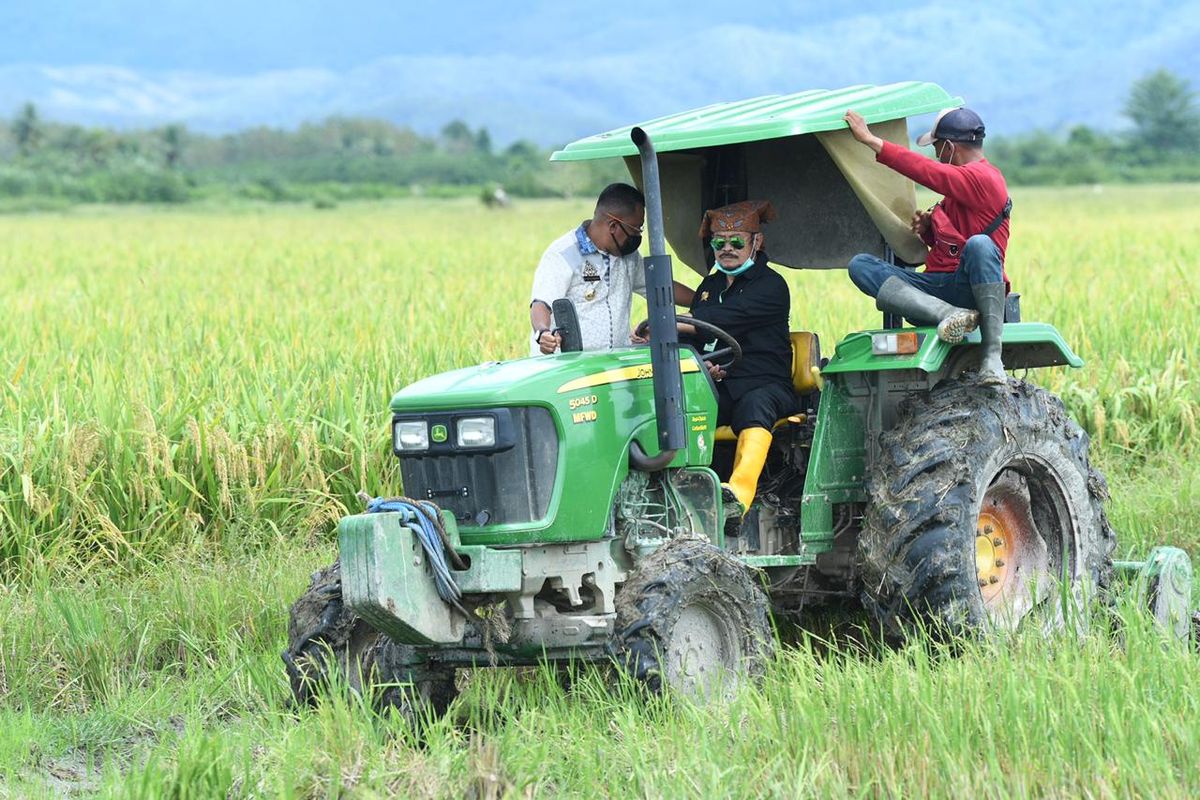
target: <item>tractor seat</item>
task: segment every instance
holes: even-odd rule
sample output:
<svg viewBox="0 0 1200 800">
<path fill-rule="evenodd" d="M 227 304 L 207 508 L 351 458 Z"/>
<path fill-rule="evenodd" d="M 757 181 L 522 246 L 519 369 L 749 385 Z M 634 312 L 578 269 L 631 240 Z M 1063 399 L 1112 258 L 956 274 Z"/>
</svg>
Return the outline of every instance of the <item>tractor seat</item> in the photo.
<svg viewBox="0 0 1200 800">
<path fill-rule="evenodd" d="M 812 332 L 806 331 L 792 331 L 790 335 L 792 350 L 792 382 L 797 395 L 805 395 L 821 389 L 820 367 L 821 361 L 818 335 Z M 737 441 L 730 426 L 719 426 L 715 433 L 715 441 Z M 805 414 L 793 414 L 777 421 L 773 427 L 777 428 L 784 424 L 802 424 L 805 420 Z"/>
</svg>

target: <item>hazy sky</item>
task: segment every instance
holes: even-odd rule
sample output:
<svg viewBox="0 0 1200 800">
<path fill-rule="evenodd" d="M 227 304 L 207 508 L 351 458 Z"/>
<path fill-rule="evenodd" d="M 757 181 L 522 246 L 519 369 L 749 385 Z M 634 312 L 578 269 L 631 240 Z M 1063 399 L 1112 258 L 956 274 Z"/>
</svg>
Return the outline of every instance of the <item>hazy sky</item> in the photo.
<svg viewBox="0 0 1200 800">
<path fill-rule="evenodd" d="M 143 126 L 175 121 L 213 132 L 260 124 L 288 126 L 334 114 L 380 116 L 429 133 L 454 118 L 489 127 L 499 142 L 524 137 L 548 144 L 720 100 L 857 84 L 917 80 L 936 81 L 985 115 L 991 130 L 1058 129 L 1080 121 L 1110 129 L 1122 125 L 1120 106 L 1131 81 L 1157 67 L 1168 67 L 1200 85 L 1200 1 L 1020 0 L 982 4 L 825 3 L 737 5 L 699 0 L 687 3 L 466 2 L 231 2 L 227 0 L 95 0 L 75 3 L 4 0 L 0 5 L 0 116 L 9 116 L 24 101 L 34 101 L 49 118 L 92 124 Z"/>
<path fill-rule="evenodd" d="M 0 10 L 0 62 L 63 65 L 98 63 L 153 70 L 185 69 L 234 74 L 250 71 L 308 67 L 345 69 L 388 56 L 539 56 L 579 60 L 609 52 L 636 49 L 658 37 L 673 38 L 722 23 L 789 30 L 830 16 L 827 11 L 804 10 L 820 4 L 766 4 L 750 18 L 731 15 L 729 2 L 694 0 L 684 3 L 589 4 L 567 0 L 506 3 L 472 0 L 438 3 L 370 0 L 265 2 L 218 0 L 109 0 L 37 3 L 8 0 Z M 894 3 L 856 3 L 856 14 L 894 7 Z M 709 44 L 720 48 L 719 33 Z"/>
</svg>

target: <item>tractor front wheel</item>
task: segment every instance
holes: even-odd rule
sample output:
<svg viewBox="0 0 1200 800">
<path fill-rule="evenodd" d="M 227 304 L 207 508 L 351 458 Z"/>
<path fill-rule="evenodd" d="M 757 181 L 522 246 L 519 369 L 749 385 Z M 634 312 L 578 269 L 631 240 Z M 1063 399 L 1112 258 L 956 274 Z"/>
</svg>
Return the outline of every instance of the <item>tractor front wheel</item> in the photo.
<svg viewBox="0 0 1200 800">
<path fill-rule="evenodd" d="M 879 454 L 867 478 L 871 499 L 859 540 L 864 602 L 888 632 L 901 635 L 917 624 L 950 631 L 952 635 L 1013 629 L 1037 611 L 1045 626 L 1062 626 L 1064 613 L 1078 607 L 1091 589 L 1103 589 L 1110 582 L 1115 536 L 1102 507 L 1108 493 L 1103 477 L 1089 465 L 1087 434 L 1067 415 L 1059 398 L 1027 383 L 1012 380 L 1000 388 L 969 380 L 950 380 L 902 404 L 896 425 L 880 437 Z"/>
<path fill-rule="evenodd" d="M 653 693 L 670 688 L 689 696 L 706 698 L 732 695 L 741 684 L 761 678 L 774 649 L 774 640 L 768 618 L 768 602 L 748 566 L 706 541 L 694 539 L 673 539 L 643 560 L 616 596 L 617 618 L 614 646 L 618 665 Z"/>
<path fill-rule="evenodd" d="M 422 663 L 412 647 L 398 643 L 371 627 L 343 604 L 339 561 L 313 574 L 309 588 L 290 608 L 288 648 L 283 654 L 294 699 L 301 704 L 313 705 L 323 693 L 336 686 L 369 697 L 376 709 L 395 708 L 413 722 L 425 714 L 442 715 L 456 694 L 453 669 Z"/>
</svg>

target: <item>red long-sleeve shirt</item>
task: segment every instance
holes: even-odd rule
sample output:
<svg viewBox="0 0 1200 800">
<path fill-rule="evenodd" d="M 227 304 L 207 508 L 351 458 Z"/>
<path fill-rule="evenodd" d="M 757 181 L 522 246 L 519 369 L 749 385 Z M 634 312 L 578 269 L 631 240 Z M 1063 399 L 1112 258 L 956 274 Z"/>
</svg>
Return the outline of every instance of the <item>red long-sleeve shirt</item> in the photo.
<svg viewBox="0 0 1200 800">
<path fill-rule="evenodd" d="M 919 184 L 945 196 L 932 214 L 930 235 L 924 239 L 930 250 L 926 263 L 926 272 L 955 272 L 958 266 L 961 249 L 966 239 L 985 230 L 1001 212 L 1009 197 L 1005 180 L 999 169 L 984 159 L 960 166 L 941 163 L 885 140 L 882 149 L 877 155 L 877 161 L 904 175 Z M 999 250 L 1003 263 L 1009 234 L 1009 220 L 1005 219 L 991 235 Z"/>
</svg>

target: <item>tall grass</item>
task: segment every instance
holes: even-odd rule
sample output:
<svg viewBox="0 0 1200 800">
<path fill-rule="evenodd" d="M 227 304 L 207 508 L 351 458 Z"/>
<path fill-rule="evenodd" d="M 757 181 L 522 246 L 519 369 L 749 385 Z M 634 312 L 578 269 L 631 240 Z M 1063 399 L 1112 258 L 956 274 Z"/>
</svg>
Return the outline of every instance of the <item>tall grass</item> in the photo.
<svg viewBox="0 0 1200 800">
<path fill-rule="evenodd" d="M 1034 630 L 1003 641 L 968 643 L 951 655 L 923 641 L 898 650 L 825 647 L 809 638 L 780 651 L 761 688 L 745 691 L 726 705 L 697 705 L 675 698 L 645 699 L 624 683 L 612 691 L 604 673 L 584 669 L 566 692 L 552 670 L 521 674 L 503 670 L 472 672 L 448 716 L 416 732 L 397 716 L 376 717 L 360 700 L 333 696 L 316 709 L 289 710 L 279 660 L 286 601 L 304 583 L 299 561 L 332 555 L 282 541 L 268 555 L 216 564 L 188 561 L 164 565 L 156 578 L 117 589 L 102 582 L 71 587 L 40 584 L 28 595 L 0 599 L 9 687 L 0 709 L 0 795 L 72 790 L 115 797 L 512 796 L 690 797 L 967 796 L 1194 796 L 1200 787 L 1192 746 L 1200 730 L 1200 677 L 1193 652 L 1163 638 L 1125 597 L 1117 608 L 1125 623 L 1116 635 L 1094 617 L 1088 635 L 1067 634 L 1047 640 Z M 108 626 L 105 638 L 78 618 Z"/>
<path fill-rule="evenodd" d="M 0 256 L 0 317 L 0 525 L 0 575 L 10 579 L 44 566 L 75 568 L 153 561 L 176 548 L 279 531 L 305 537 L 325 532 L 360 490 L 396 484 L 396 468 L 386 449 L 386 401 L 396 388 L 419 377 L 491 356 L 518 353 L 520 295 L 515 266 L 537 262 L 539 243 L 565 209 L 541 205 L 522 214 L 487 214 L 470 204 L 424 208 L 416 203 L 345 211 L 331 218 L 305 211 L 259 216 L 136 213 L 2 219 L 0 231 L 14 246 Z"/>
<path fill-rule="evenodd" d="M 318 536 L 350 506 L 356 490 L 381 491 L 398 481 L 386 444 L 386 400 L 397 387 L 425 375 L 483 360 L 524 355 L 528 282 L 544 244 L 588 213 L 583 203 L 529 203 L 496 213 L 468 201 L 426 204 L 413 201 L 348 208 L 332 213 L 301 209 L 241 212 L 94 212 L 0 218 L 0 286 L 0 577 L 10 581 L 43 569 L 88 569 L 97 564 L 146 565 L 173 551 L 273 535 Z M 1008 270 L 1024 300 L 1025 318 L 1053 322 L 1089 363 L 1083 371 L 1046 370 L 1031 376 L 1060 393 L 1103 450 L 1145 462 L 1194 450 L 1200 389 L 1190 373 L 1200 351 L 1194 328 L 1200 294 L 1194 280 L 1200 187 L 1110 189 L 1027 191 L 1018 195 Z M 878 325 L 878 312 L 851 287 L 843 271 L 791 273 L 794 326 L 818 330 L 828 350 L 846 331 Z"/>
</svg>

